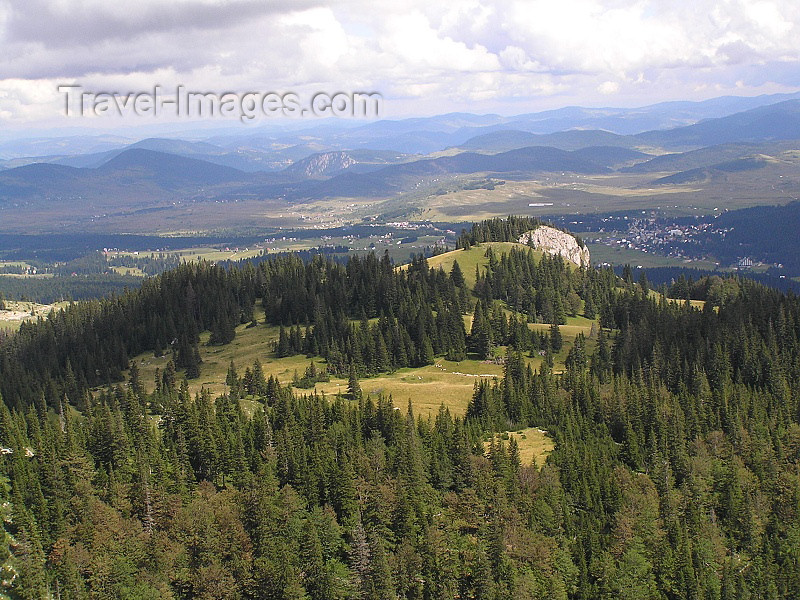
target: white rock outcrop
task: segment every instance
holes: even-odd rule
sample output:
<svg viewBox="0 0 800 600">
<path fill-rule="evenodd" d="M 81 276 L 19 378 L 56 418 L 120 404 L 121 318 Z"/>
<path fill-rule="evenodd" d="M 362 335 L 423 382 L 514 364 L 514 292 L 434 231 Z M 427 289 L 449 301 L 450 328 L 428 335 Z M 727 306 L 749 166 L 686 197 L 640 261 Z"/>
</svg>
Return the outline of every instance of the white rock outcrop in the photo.
<svg viewBox="0 0 800 600">
<path fill-rule="evenodd" d="M 580 246 L 574 236 L 549 226 L 541 226 L 524 234 L 517 240 L 522 244 L 531 245 L 535 248 L 549 253 L 553 255 L 558 255 L 580 266 L 588 267 L 590 263 L 590 256 L 588 248 Z"/>
<path fill-rule="evenodd" d="M 333 175 L 345 170 L 359 162 L 346 152 L 334 151 L 316 154 L 301 160 L 293 164 L 289 169 L 290 171 L 300 173 L 307 177 L 315 177 Z"/>
</svg>

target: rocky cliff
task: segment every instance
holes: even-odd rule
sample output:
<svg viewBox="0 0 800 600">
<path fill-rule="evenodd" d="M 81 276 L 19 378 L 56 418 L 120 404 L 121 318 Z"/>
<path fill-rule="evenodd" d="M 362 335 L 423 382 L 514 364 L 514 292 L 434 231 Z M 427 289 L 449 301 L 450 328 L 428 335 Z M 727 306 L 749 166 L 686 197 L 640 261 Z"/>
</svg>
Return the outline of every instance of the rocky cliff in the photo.
<svg viewBox="0 0 800 600">
<path fill-rule="evenodd" d="M 560 255 L 564 258 L 580 266 L 588 267 L 590 263 L 590 257 L 588 248 L 580 246 L 575 237 L 570 234 L 548 226 L 541 226 L 524 234 L 517 240 L 522 244 L 531 245 L 535 248 L 549 253 L 553 255 Z"/>
<path fill-rule="evenodd" d="M 358 162 L 353 156 L 346 152 L 332 151 L 312 155 L 293 164 L 287 169 L 287 172 L 301 174 L 307 177 L 316 177 L 331 176 L 339 173 L 358 163 Z"/>
</svg>

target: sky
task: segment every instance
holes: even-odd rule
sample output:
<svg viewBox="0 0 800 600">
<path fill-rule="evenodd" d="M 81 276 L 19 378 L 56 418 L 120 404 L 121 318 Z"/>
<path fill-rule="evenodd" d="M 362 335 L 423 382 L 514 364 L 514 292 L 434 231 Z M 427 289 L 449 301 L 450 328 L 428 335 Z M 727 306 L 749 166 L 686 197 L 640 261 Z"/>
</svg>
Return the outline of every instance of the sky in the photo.
<svg viewBox="0 0 800 600">
<path fill-rule="evenodd" d="M 290 0 L 0 0 L 0 131 L 50 127 L 106 127 L 109 117 L 78 120 L 64 116 L 64 97 L 57 86 L 76 83 L 85 90 L 133 93 L 159 86 L 208 92 L 291 91 L 300 94 L 346 91 L 378 92 L 383 95 L 382 118 L 397 118 L 455 112 L 517 114 L 567 106 L 640 106 L 670 100 L 698 100 L 725 95 L 751 95 L 800 91 L 800 2 L 789 0 L 459 0 L 338 1 Z"/>
</svg>

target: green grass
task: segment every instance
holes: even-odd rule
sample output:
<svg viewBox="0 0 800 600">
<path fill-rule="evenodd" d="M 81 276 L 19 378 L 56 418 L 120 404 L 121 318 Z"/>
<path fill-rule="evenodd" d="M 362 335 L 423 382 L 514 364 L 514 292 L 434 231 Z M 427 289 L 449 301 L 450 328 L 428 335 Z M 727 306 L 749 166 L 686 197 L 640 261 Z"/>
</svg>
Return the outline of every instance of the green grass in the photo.
<svg viewBox="0 0 800 600">
<path fill-rule="evenodd" d="M 145 277 L 146 275 L 140 268 L 136 267 L 112 266 L 111 270 L 120 275 L 125 275 L 141 277 Z"/>
<path fill-rule="evenodd" d="M 573 341 L 578 333 L 583 333 L 587 338 L 592 328 L 592 324 L 597 322 L 578 315 L 573 317 L 567 317 L 567 323 L 563 325 L 559 325 L 564 341 Z M 546 331 L 550 329 L 551 324 L 539 323 L 529 323 L 529 327 L 533 330 Z"/>
<path fill-rule="evenodd" d="M 428 259 L 429 266 L 436 268 L 441 267 L 445 272 L 449 273 L 453 265 L 457 261 L 462 272 L 466 283 L 469 288 L 473 288 L 476 282 L 475 269 L 477 265 L 483 270 L 488 264 L 488 259 L 485 255 L 488 247 L 492 247 L 496 256 L 509 253 L 512 248 L 527 249 L 529 246 L 513 242 L 489 242 L 474 246 L 467 250 L 456 250 L 437 255 Z M 537 258 L 542 256 L 542 251 L 534 250 L 534 254 Z M 401 269 L 408 268 L 408 265 L 401 265 Z"/>
<path fill-rule="evenodd" d="M 596 340 L 590 337 L 593 323 L 599 332 L 599 323 L 581 316 L 567 317 L 567 323 L 563 325 L 559 325 L 559 329 L 562 335 L 563 346 L 561 350 L 554 355 L 553 372 L 558 373 L 564 371 L 566 358 L 570 349 L 573 345 L 578 334 L 582 333 L 586 339 L 586 348 L 587 356 L 591 356 L 594 351 Z M 528 325 L 531 330 L 542 332 L 549 332 L 551 325 L 542 323 L 529 323 Z M 534 369 L 540 368 L 543 358 L 536 357 L 526 359 Z"/>
<path fill-rule="evenodd" d="M 629 264 L 633 266 L 650 267 L 684 267 L 689 266 L 706 269 L 716 269 L 716 264 L 710 261 L 684 259 L 673 257 L 662 256 L 633 249 L 614 247 L 596 243 L 588 243 L 592 264 L 605 263 L 616 265 L 622 265 Z"/>
<path fill-rule="evenodd" d="M 454 363 L 439 357 L 433 365 L 417 368 L 405 368 L 375 377 L 359 380 L 363 393 L 375 396 L 379 394 L 391 395 L 396 406 L 405 407 L 410 399 L 415 412 L 424 415 L 435 414 L 442 403 L 455 415 L 463 415 L 466 411 L 476 381 L 483 377 L 502 377 L 503 366 L 470 359 Z M 295 371 L 301 376 L 312 360 L 301 355 L 277 359 L 271 349 L 278 336 L 279 328 L 262 325 L 253 328 L 237 327 L 237 335 L 233 343 L 223 346 L 207 346 L 208 332 L 201 334 L 200 354 L 203 361 L 200 377 L 188 383 L 192 395 L 205 387 L 214 395 L 226 393 L 225 377 L 232 359 L 240 376 L 256 359 L 260 360 L 266 377 L 274 376 L 284 385 L 291 382 Z M 588 337 L 592 322 L 581 317 L 574 317 L 561 327 L 564 338 L 564 348 L 555 358 L 555 372 L 563 370 L 563 361 L 576 335 L 581 331 Z M 148 390 L 152 390 L 155 371 L 165 369 L 169 356 L 155 357 L 148 353 L 136 357 L 141 379 Z M 333 377 L 330 382 L 316 384 L 316 391 L 330 396 L 347 392 L 347 379 Z M 535 370 L 541 366 L 542 358 L 527 356 L 526 360 Z M 319 369 L 325 368 L 325 361 L 317 356 L 314 361 Z M 549 325 L 531 324 L 531 328 L 548 329 Z M 298 393 L 309 393 L 314 390 L 298 390 Z"/>
<path fill-rule="evenodd" d="M 554 443 L 544 430 L 533 427 L 512 432 L 512 431 L 500 433 L 496 435 L 496 439 L 502 440 L 506 447 L 511 438 L 515 439 L 518 445 L 521 465 L 526 466 L 536 465 L 541 469 L 547 457 L 554 450 Z M 484 444 L 488 451 L 491 441 L 487 441 Z"/>
<path fill-rule="evenodd" d="M 363 392 L 376 397 L 378 394 L 391 395 L 396 406 L 403 407 L 410 401 L 416 413 L 424 415 L 435 414 L 443 403 L 453 414 L 463 415 L 466 411 L 476 381 L 482 377 L 502 377 L 503 366 L 470 359 L 456 363 L 439 358 L 435 364 L 419 368 L 406 368 L 359 381 Z M 194 394 L 204 388 L 216 395 L 227 393 L 225 381 L 229 364 L 233 361 L 240 376 L 257 359 L 261 362 L 265 377 L 274 376 L 284 385 L 291 382 L 296 371 L 301 378 L 312 359 L 301 355 L 277 359 L 272 349 L 279 337 L 279 327 L 262 325 L 256 327 L 238 326 L 234 342 L 224 346 L 207 346 L 209 332 L 201 333 L 199 346 L 202 362 L 199 378 L 189 382 L 190 393 Z M 487 245 L 491 245 L 498 254 L 523 245 L 497 242 L 474 247 L 466 251 L 454 251 L 431 258 L 428 264 L 449 270 L 457 258 L 469 286 L 474 285 L 475 266 L 489 264 L 484 255 Z M 566 325 L 561 326 L 565 346 L 555 357 L 554 371 L 562 371 L 565 358 L 578 333 L 583 333 L 588 339 L 593 322 L 583 317 L 570 317 Z M 141 378 L 148 390 L 152 388 L 156 369 L 164 370 L 169 356 L 155 357 L 149 353 L 136 357 Z M 332 395 L 347 392 L 347 379 L 332 377 L 330 382 L 318 383 L 315 388 L 317 392 Z M 542 357 L 525 357 L 533 369 L 541 368 Z M 255 317 L 263 323 L 264 315 L 260 305 L 255 306 Z M 314 361 L 319 369 L 325 368 L 325 360 L 315 356 Z M 530 324 L 531 329 L 549 329 L 550 324 Z M 464 315 L 467 332 L 471 325 L 471 315 Z M 298 390 L 298 393 L 309 393 L 314 390 Z"/>
<path fill-rule="evenodd" d="M 235 339 L 231 343 L 224 346 L 208 346 L 207 342 L 210 335 L 207 331 L 201 334 L 199 348 L 202 361 L 199 378 L 189 381 L 191 393 L 197 392 L 203 387 L 210 390 L 214 395 L 226 392 L 225 379 L 231 360 L 235 363 L 240 376 L 244 373 L 245 368 L 251 366 L 256 359 L 261 360 L 266 376 L 275 373 L 266 366 L 272 364 L 273 344 L 278 338 L 280 328 L 262 325 L 250 328 L 245 325 L 237 326 Z M 148 390 L 152 388 L 156 369 L 164 370 L 169 359 L 169 354 L 161 357 L 154 357 L 152 353 L 145 353 L 135 358 L 138 364 L 141 378 Z M 255 314 L 263 322 L 263 311 L 257 304 Z M 309 363 L 306 361 L 303 369 Z"/>
<path fill-rule="evenodd" d="M 6 310 L 0 311 L 0 329 L 7 331 L 17 331 L 20 327 L 21 323 L 26 321 L 33 320 L 39 317 L 45 318 L 53 309 L 57 310 L 68 305 L 70 302 L 61 302 L 53 304 L 39 304 L 34 302 L 5 300 Z"/>
<path fill-rule="evenodd" d="M 690 305 L 695 308 L 703 310 L 705 306 L 705 301 L 701 300 L 690 300 Z M 661 294 L 654 290 L 650 290 L 648 296 L 653 299 L 657 301 L 661 300 Z M 667 301 L 674 304 L 681 304 L 685 303 L 685 299 L 675 298 L 671 298 L 667 297 Z"/>
<path fill-rule="evenodd" d="M 502 377 L 502 367 L 469 360 L 456 363 L 439 359 L 436 364 L 418 368 L 407 368 L 360 381 L 363 393 L 375 396 L 379 394 L 392 395 L 395 405 L 404 407 L 410 399 L 416 413 L 425 415 L 435 414 L 443 402 L 454 414 L 463 415 L 471 398 L 476 375 Z M 239 375 L 257 359 L 261 361 L 265 377 L 274 376 L 283 384 L 291 383 L 295 371 L 301 376 L 312 360 L 301 355 L 277 359 L 272 349 L 279 336 L 279 327 L 262 325 L 251 328 L 241 325 L 233 342 L 224 346 L 207 346 L 209 332 L 202 333 L 199 349 L 202 361 L 199 378 L 189 381 L 189 390 L 193 394 L 206 387 L 215 396 L 226 392 L 225 379 L 232 359 Z M 170 356 L 155 357 L 149 352 L 135 358 L 140 372 L 140 377 L 147 390 L 152 390 L 156 369 L 163 371 Z M 347 392 L 347 378 L 333 378 L 330 382 L 317 384 L 315 391 L 329 395 Z M 320 369 L 325 367 L 325 361 L 317 356 L 314 361 Z M 263 322 L 263 313 L 258 306 L 255 314 Z M 309 393 L 313 390 L 298 390 L 298 393 Z"/>
</svg>

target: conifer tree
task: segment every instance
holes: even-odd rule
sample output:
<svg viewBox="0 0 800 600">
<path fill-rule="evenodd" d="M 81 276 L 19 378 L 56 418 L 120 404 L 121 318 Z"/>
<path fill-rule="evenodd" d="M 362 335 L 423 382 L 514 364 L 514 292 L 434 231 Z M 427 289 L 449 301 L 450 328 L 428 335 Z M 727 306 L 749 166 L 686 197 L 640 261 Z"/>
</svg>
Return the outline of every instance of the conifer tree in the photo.
<svg viewBox="0 0 800 600">
<path fill-rule="evenodd" d="M 553 353 L 558 353 L 563 346 L 563 338 L 561 333 L 560 328 L 557 323 L 552 323 L 549 330 L 550 334 L 550 348 Z"/>
<path fill-rule="evenodd" d="M 450 273 L 450 278 L 456 288 L 461 288 L 465 287 L 465 281 L 463 273 L 457 260 L 454 260 Z"/>
<path fill-rule="evenodd" d="M 360 385 L 358 380 L 356 371 L 355 367 L 352 363 L 350 366 L 348 384 L 348 396 L 350 400 L 357 401 L 361 399 L 362 393 Z"/>
</svg>

